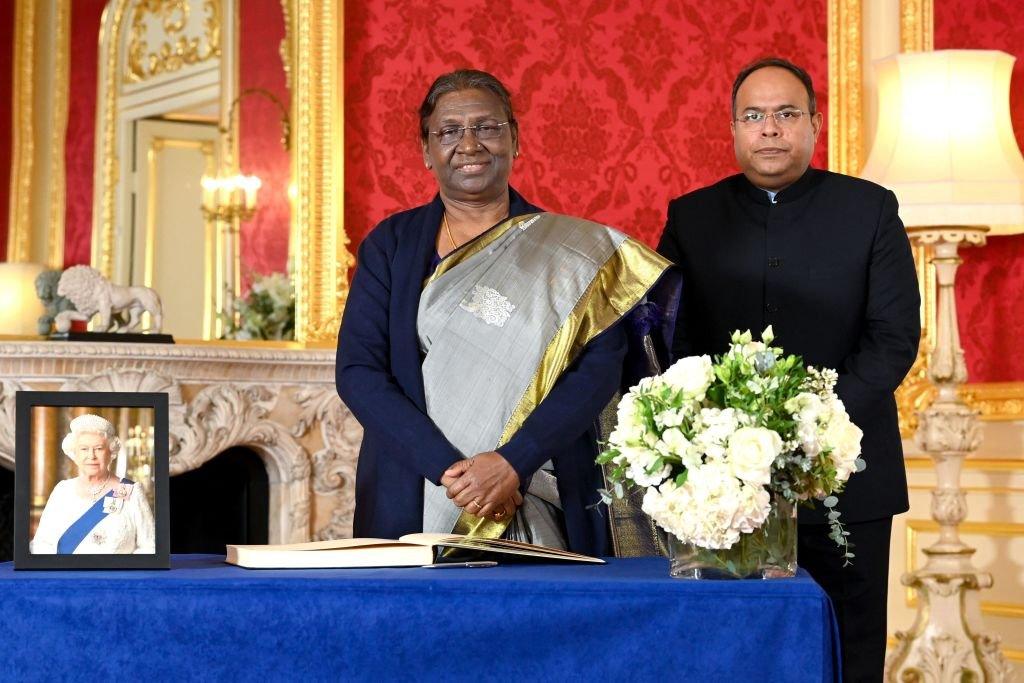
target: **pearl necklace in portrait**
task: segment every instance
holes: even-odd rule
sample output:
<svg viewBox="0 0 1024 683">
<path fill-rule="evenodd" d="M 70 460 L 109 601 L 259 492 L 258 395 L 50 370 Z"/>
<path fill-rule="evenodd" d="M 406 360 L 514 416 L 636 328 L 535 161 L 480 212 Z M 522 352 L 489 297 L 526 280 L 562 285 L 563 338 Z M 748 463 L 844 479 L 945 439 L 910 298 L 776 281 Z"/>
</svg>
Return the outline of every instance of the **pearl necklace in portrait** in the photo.
<svg viewBox="0 0 1024 683">
<path fill-rule="evenodd" d="M 109 476 L 106 478 L 95 487 L 87 487 L 87 491 L 89 495 L 93 500 L 97 500 L 101 492 L 102 492 L 109 480 Z"/>
</svg>

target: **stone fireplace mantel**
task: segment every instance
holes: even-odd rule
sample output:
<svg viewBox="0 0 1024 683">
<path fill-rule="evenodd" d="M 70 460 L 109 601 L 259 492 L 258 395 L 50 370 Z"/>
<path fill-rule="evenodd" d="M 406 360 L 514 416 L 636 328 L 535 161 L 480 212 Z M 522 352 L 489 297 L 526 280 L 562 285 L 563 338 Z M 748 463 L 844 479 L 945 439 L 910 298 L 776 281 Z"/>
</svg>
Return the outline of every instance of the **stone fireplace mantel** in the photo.
<svg viewBox="0 0 1024 683">
<path fill-rule="evenodd" d="M 15 391 L 22 390 L 165 392 L 169 398 L 170 472 L 172 476 L 196 469 L 228 448 L 239 446 L 249 448 L 261 457 L 270 483 L 269 539 L 272 544 L 351 536 L 356 461 L 363 430 L 334 391 L 334 350 L 289 349 L 221 343 L 201 344 L 153 344 L 29 341 L 0 341 L 0 466 L 14 469 Z"/>
</svg>

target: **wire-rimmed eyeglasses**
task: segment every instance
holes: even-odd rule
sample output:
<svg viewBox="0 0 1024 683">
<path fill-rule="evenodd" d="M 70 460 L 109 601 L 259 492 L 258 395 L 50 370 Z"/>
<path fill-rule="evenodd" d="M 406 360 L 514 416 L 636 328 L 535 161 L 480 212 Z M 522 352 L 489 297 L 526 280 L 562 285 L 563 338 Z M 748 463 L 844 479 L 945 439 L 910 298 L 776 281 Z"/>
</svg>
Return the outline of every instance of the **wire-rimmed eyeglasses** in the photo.
<svg viewBox="0 0 1024 683">
<path fill-rule="evenodd" d="M 436 136 L 440 144 L 444 146 L 449 146 L 460 142 L 467 130 L 472 131 L 476 139 L 481 141 L 494 140 L 500 138 L 502 131 L 502 127 L 510 125 L 510 121 L 499 123 L 483 123 L 470 126 L 445 126 L 436 131 L 430 131 L 430 134 Z"/>
<path fill-rule="evenodd" d="M 776 125 L 783 128 L 795 126 L 807 112 L 797 109 L 787 108 L 772 112 L 768 112 L 752 110 L 744 113 L 739 117 L 734 120 L 746 128 L 752 129 L 762 126 L 769 116 L 774 118 Z"/>
</svg>

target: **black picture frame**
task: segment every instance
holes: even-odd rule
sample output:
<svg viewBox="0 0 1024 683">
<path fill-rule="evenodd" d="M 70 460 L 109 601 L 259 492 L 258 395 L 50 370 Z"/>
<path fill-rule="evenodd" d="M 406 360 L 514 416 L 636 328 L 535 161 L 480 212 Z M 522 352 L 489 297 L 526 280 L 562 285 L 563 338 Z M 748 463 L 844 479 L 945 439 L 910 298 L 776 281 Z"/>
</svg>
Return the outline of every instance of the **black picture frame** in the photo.
<svg viewBox="0 0 1024 683">
<path fill-rule="evenodd" d="M 168 397 L 166 393 L 118 392 L 18 391 L 16 395 L 15 438 L 15 494 L 14 569 L 169 569 L 169 474 Z M 38 407 L 67 408 L 149 408 L 153 410 L 152 480 L 155 552 L 151 554 L 45 554 L 30 552 L 31 492 L 33 465 L 33 433 L 32 410 Z"/>
</svg>

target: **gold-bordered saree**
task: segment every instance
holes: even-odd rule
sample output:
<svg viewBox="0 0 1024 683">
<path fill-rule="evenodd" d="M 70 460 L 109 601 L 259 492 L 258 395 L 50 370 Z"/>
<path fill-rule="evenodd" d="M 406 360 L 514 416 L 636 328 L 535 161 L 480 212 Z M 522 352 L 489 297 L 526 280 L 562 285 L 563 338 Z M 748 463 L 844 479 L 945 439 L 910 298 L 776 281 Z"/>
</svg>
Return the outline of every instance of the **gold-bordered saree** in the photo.
<svg viewBox="0 0 1024 683">
<path fill-rule="evenodd" d="M 418 336 L 425 359 L 422 366 L 427 414 L 464 457 L 498 449 L 510 440 L 586 345 L 642 302 L 671 264 L 646 246 L 609 227 L 577 218 L 551 213 L 535 213 L 510 218 L 444 258 L 422 289 L 417 320 Z M 444 488 L 424 481 L 424 531 L 461 533 L 492 538 L 505 537 L 564 548 L 565 540 L 556 517 L 560 504 L 550 461 L 532 476 L 524 502 L 513 519 L 497 522 L 464 512 L 448 501 Z"/>
</svg>

